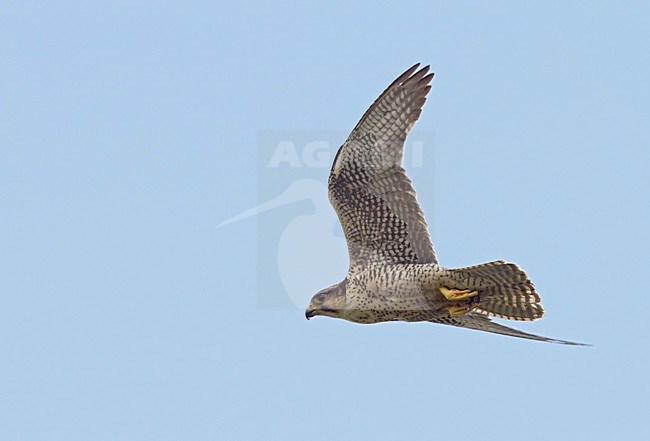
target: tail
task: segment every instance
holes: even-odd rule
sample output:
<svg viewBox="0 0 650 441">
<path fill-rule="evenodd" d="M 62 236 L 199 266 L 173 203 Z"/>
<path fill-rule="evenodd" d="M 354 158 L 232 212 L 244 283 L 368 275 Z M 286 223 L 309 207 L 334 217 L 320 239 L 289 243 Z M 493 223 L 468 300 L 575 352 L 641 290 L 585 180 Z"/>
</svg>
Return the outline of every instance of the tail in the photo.
<svg viewBox="0 0 650 441">
<path fill-rule="evenodd" d="M 496 261 L 475 266 L 448 270 L 445 276 L 453 286 L 462 289 L 478 290 L 478 296 L 471 299 L 472 309 L 488 316 L 511 320 L 530 321 L 540 319 L 545 314 L 538 295 L 535 291 L 534 286 L 526 274 L 517 264 L 500 261 Z"/>
</svg>

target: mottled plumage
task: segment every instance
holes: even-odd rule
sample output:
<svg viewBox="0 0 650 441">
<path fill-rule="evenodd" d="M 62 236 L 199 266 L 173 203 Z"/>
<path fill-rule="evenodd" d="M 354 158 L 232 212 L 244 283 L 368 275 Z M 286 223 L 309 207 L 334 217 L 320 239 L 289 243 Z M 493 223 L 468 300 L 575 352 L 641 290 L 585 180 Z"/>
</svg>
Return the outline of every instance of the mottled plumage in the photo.
<svg viewBox="0 0 650 441">
<path fill-rule="evenodd" d="M 544 312 L 534 287 L 524 271 L 515 264 L 497 261 L 466 268 L 448 269 L 439 266 L 427 229 L 427 225 L 410 181 L 401 165 L 405 138 L 420 114 L 433 77 L 428 66 L 418 70 L 418 63 L 401 75 L 382 93 L 363 116 L 339 150 L 333 162 L 328 182 L 329 198 L 338 215 L 347 240 L 350 264 L 346 279 L 314 295 L 305 316 L 323 315 L 361 323 L 374 323 L 388 321 L 427 321 L 518 337 L 567 344 L 578 344 L 526 333 L 492 322 L 490 316 L 513 320 L 534 320 L 542 317 Z"/>
</svg>

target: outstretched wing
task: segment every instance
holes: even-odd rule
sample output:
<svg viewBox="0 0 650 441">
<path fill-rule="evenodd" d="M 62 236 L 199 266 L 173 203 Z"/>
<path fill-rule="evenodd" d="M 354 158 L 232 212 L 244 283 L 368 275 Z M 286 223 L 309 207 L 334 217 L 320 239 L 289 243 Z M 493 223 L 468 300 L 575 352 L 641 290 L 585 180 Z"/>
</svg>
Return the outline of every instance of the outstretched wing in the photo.
<svg viewBox="0 0 650 441">
<path fill-rule="evenodd" d="M 587 344 L 550 338 L 533 334 L 523 332 L 491 321 L 489 317 L 475 312 L 471 312 L 465 315 L 457 317 L 443 317 L 433 322 L 444 324 L 498 334 L 514 337 L 561 344 L 567 345 L 590 346 Z"/>
<path fill-rule="evenodd" d="M 429 65 L 417 71 L 418 63 L 395 80 L 379 97 L 366 112 L 337 153 L 330 173 L 328 187 L 330 200 L 338 215 L 347 240 L 351 271 L 371 263 L 393 264 L 398 263 L 435 263 L 436 259 L 423 214 L 417 201 L 415 190 L 401 165 L 405 138 L 420 114 L 434 74 L 427 75 Z"/>
</svg>

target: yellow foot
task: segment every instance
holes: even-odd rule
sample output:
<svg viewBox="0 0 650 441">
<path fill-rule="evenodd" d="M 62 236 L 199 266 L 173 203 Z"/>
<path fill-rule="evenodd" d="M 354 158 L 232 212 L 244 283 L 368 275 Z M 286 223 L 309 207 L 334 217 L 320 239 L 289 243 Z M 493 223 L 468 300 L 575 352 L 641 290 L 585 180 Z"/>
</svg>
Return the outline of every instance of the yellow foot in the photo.
<svg viewBox="0 0 650 441">
<path fill-rule="evenodd" d="M 452 305 L 447 307 L 448 311 L 451 316 L 460 316 L 464 315 L 469 311 L 469 307 L 468 306 L 458 305 Z"/>
<path fill-rule="evenodd" d="M 478 295 L 478 291 L 471 291 L 468 289 L 463 290 L 449 289 L 440 285 L 439 291 L 445 296 L 447 300 L 452 301 L 466 300 L 467 299 Z"/>
</svg>

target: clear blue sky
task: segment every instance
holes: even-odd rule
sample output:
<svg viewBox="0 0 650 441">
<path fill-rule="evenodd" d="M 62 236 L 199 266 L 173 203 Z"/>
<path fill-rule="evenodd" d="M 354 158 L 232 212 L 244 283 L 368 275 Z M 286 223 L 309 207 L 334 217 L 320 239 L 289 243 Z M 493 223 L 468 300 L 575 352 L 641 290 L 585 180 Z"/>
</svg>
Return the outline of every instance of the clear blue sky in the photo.
<svg viewBox="0 0 650 441">
<path fill-rule="evenodd" d="M 648 312 L 650 115 L 650 9 L 643 2 L 384 2 L 367 6 L 348 1 L 320 5 L 235 2 L 82 2 L 6 1 L 0 8 L 0 435 L 3 440 L 445 440 L 650 440 Z M 215 229 L 221 222 L 258 204 L 273 182 L 290 182 L 299 176 L 277 169 L 277 181 L 260 171 L 261 131 L 327 132 L 339 143 L 376 96 L 403 70 L 421 60 L 438 74 L 416 130 L 435 132 L 435 146 L 425 151 L 422 166 L 410 169 L 442 265 L 461 266 L 501 258 L 520 263 L 535 281 L 548 314 L 542 321 L 518 326 L 530 332 L 593 343 L 591 348 L 563 347 L 426 324 L 358 325 L 319 317 L 307 323 L 300 307 L 264 301 L 287 295 L 265 279 L 276 270 L 277 238 L 264 233 L 267 223 L 287 222 L 310 204 L 294 204 Z M 323 281 L 304 276 L 305 293 L 342 279 L 346 263 L 321 250 L 302 242 L 299 258 L 318 270 Z M 327 169 L 313 169 L 310 176 L 325 181 Z"/>
</svg>

